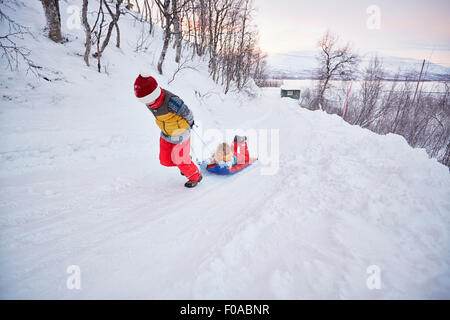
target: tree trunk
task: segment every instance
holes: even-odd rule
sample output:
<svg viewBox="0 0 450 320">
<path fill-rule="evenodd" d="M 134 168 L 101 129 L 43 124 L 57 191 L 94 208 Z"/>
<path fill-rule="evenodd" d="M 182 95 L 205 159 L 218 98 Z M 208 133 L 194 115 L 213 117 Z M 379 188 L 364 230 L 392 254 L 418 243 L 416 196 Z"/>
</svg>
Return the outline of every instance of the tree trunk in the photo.
<svg viewBox="0 0 450 320">
<path fill-rule="evenodd" d="M 84 60 L 87 65 L 88 67 L 89 65 L 89 57 L 91 49 L 91 30 L 88 21 L 87 16 L 88 4 L 88 0 L 83 0 L 82 11 L 82 22 L 84 26 L 86 35 L 85 48 Z"/>
<path fill-rule="evenodd" d="M 182 43 L 180 26 L 179 21 L 179 17 L 177 4 L 177 0 L 172 0 L 173 23 L 174 27 L 175 36 L 176 52 L 176 56 L 175 60 L 178 64 L 180 61 L 181 53 L 181 49 Z"/>
<path fill-rule="evenodd" d="M 152 9 L 149 4 L 148 1 L 149 0 L 145 0 L 144 4 L 147 8 L 147 10 L 149 14 L 149 19 L 150 27 L 149 32 L 151 35 L 153 28 L 152 11 Z"/>
<path fill-rule="evenodd" d="M 121 13 L 120 9 L 121 3 L 122 5 L 123 0 L 117 0 L 116 5 L 116 18 L 115 22 L 116 36 L 116 47 L 119 48 L 120 48 L 120 31 L 118 23 L 119 17 Z"/>
<path fill-rule="evenodd" d="M 200 43 L 198 47 L 197 48 L 197 53 L 200 57 L 201 56 L 203 55 L 205 50 L 206 32 L 206 19 L 205 4 L 204 0 L 199 0 L 200 8 Z"/>
<path fill-rule="evenodd" d="M 50 39 L 56 42 L 62 42 L 61 26 L 61 22 L 59 8 L 59 0 L 41 0 L 46 18 L 47 23 L 47 27 L 49 31 L 48 36 Z"/>
<path fill-rule="evenodd" d="M 106 36 L 104 40 L 100 50 L 100 54 L 102 54 L 109 43 L 110 37 L 111 37 L 113 28 L 115 27 L 116 29 L 117 34 L 116 47 L 120 48 L 120 35 L 119 31 L 118 22 L 120 15 L 120 4 L 121 6 L 123 0 L 117 0 L 116 5 L 116 14 L 113 13 L 106 1 L 104 3 L 111 18 L 112 19 L 108 27 L 107 35 Z"/>
<path fill-rule="evenodd" d="M 325 80 L 325 81 L 322 88 L 320 90 L 318 98 L 318 107 L 320 110 L 324 110 L 323 107 L 323 100 L 326 89 L 328 85 L 329 79 L 331 78 L 327 77 Z"/>
<path fill-rule="evenodd" d="M 163 46 L 157 67 L 159 74 L 162 74 L 162 67 L 169 44 L 171 33 L 170 34 L 171 16 L 169 10 L 170 0 L 165 0 L 163 5 L 164 15 L 166 22 L 164 36 L 164 42 Z"/>
<path fill-rule="evenodd" d="M 141 10 L 139 5 L 139 1 L 135 1 L 137 8 L 137 12 L 140 13 L 141 13 Z M 142 18 L 141 16 L 141 20 L 142 22 Z"/>
</svg>

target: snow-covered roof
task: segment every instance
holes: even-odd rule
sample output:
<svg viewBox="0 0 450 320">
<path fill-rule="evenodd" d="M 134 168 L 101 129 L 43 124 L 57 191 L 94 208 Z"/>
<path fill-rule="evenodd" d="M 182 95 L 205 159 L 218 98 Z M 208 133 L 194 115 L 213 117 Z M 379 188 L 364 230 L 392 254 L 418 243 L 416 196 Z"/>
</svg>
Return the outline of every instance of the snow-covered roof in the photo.
<svg viewBox="0 0 450 320">
<path fill-rule="evenodd" d="M 302 90 L 298 87 L 297 87 L 290 85 L 283 85 L 279 88 L 281 88 L 281 90 L 300 90 L 298 91 Z"/>
</svg>

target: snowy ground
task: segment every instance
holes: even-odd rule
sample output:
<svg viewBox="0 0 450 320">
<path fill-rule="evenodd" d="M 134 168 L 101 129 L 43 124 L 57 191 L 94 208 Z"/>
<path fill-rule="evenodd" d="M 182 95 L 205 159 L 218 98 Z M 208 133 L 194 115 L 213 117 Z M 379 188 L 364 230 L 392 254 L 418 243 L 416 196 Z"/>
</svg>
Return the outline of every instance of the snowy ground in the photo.
<svg viewBox="0 0 450 320">
<path fill-rule="evenodd" d="M 203 131 L 214 128 L 223 132 L 229 128 L 258 129 L 279 129 L 279 165 L 273 174 L 261 174 L 269 167 L 261 161 L 240 174 L 227 177 L 207 175 L 196 189 L 184 189 L 184 179 L 175 168 L 165 168 L 158 164 L 158 131 L 152 116 L 133 96 L 132 84 L 142 64 L 155 69 L 149 54 L 134 54 L 130 40 L 120 49 L 108 48 L 109 76 L 86 67 L 78 53 L 82 52 L 81 37 L 64 45 L 55 45 L 41 37 L 38 43 L 28 43 L 47 49 L 35 52 L 35 59 L 45 66 L 58 56 L 59 66 L 52 66 L 63 80 L 48 82 L 14 73 L 1 73 L 0 148 L 0 298 L 55 298 L 59 299 L 124 298 L 268 299 L 347 298 L 450 298 L 450 182 L 448 169 L 426 155 L 425 150 L 411 149 L 403 138 L 395 135 L 381 136 L 346 123 L 336 116 L 300 109 L 294 100 L 278 98 L 278 90 L 267 89 L 254 99 L 238 94 L 223 95 L 207 76 L 204 64 L 196 72 L 189 70 L 181 73 L 171 85 L 166 85 L 176 65 L 168 62 L 166 75 L 158 78 L 162 86 L 180 95 L 192 110 Z M 78 265 L 81 271 L 81 290 L 69 290 L 66 285 L 69 265 Z M 367 289 L 367 267 L 377 265 L 381 271 L 381 290 Z M 126 39 L 132 38 L 133 24 L 124 18 L 121 30 Z M 250 140 L 252 155 L 258 154 L 257 140 Z M 202 144 L 194 134 L 194 147 L 199 154 Z M 194 90 L 210 94 L 200 100 Z M 168 61 L 172 61 L 174 52 L 169 52 Z"/>
</svg>

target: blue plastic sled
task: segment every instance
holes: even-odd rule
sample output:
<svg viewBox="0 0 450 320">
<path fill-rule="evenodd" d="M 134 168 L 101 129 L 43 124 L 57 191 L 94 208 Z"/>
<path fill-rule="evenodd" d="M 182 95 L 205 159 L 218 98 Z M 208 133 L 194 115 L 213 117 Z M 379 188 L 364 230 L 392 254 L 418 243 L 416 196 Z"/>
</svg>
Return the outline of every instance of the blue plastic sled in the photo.
<svg viewBox="0 0 450 320">
<path fill-rule="evenodd" d="M 231 169 L 229 169 L 225 166 L 220 166 L 216 164 L 212 164 L 205 167 L 210 172 L 221 175 L 229 175 L 234 174 L 241 171 L 252 164 L 253 163 L 258 159 L 256 158 L 251 158 L 250 157 L 249 162 L 242 164 L 238 164 L 234 165 Z"/>
</svg>

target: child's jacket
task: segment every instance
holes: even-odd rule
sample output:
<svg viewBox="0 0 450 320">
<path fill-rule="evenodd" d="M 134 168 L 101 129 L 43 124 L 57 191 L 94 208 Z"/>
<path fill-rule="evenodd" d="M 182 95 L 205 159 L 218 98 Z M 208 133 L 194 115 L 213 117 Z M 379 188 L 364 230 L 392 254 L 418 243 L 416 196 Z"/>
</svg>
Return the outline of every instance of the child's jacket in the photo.
<svg viewBox="0 0 450 320">
<path fill-rule="evenodd" d="M 187 140 L 190 135 L 190 129 L 193 122 L 193 116 L 192 112 L 179 97 L 167 90 L 162 89 L 164 92 L 164 98 L 160 107 L 156 108 L 148 107 L 149 109 L 155 117 L 156 123 L 161 130 L 161 138 L 173 144 L 177 144 Z"/>
</svg>

